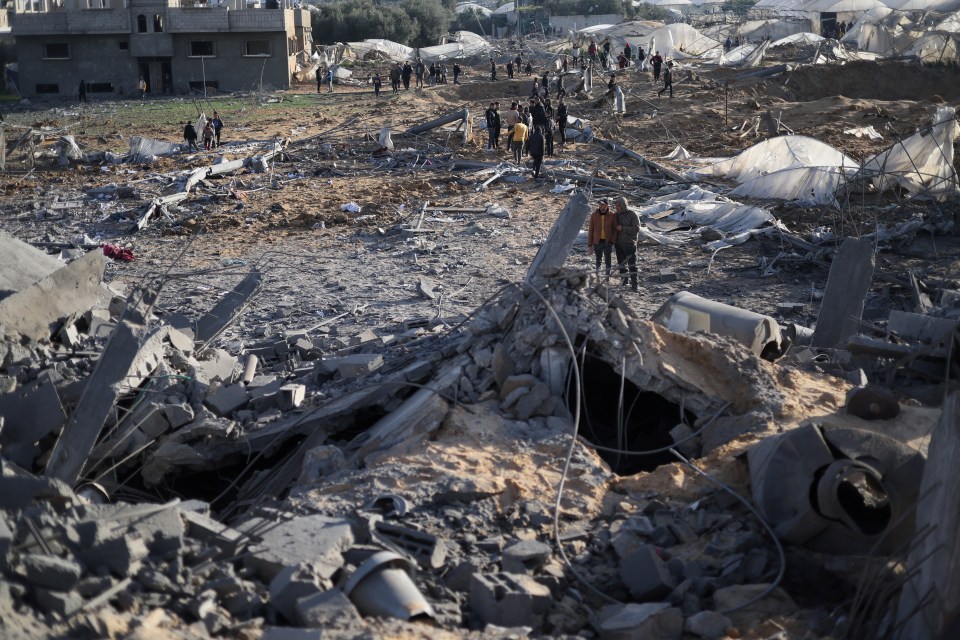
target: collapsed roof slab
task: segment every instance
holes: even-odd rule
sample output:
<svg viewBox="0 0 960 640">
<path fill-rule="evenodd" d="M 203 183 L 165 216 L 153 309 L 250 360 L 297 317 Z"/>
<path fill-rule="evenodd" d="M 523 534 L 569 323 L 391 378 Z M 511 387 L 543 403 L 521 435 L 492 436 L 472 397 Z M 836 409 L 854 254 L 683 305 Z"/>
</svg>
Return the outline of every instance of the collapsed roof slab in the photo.
<svg viewBox="0 0 960 640">
<path fill-rule="evenodd" d="M 0 232 L 0 299 L 4 298 L 34 284 L 64 266 L 61 261 L 3 232 Z"/>
</svg>

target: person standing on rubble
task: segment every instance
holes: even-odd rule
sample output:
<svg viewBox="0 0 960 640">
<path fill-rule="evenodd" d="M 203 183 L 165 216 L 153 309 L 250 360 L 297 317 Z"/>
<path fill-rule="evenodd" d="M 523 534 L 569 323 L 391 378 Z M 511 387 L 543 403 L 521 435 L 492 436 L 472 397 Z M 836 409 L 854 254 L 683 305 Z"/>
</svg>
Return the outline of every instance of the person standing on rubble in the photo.
<svg viewBox="0 0 960 640">
<path fill-rule="evenodd" d="M 543 131 L 546 145 L 546 156 L 554 156 L 554 111 L 549 98 L 547 98 L 543 106 L 546 118 L 546 121 L 543 127 Z"/>
<path fill-rule="evenodd" d="M 663 63 L 663 59 L 659 51 L 656 51 L 655 55 L 650 58 L 650 63 L 653 69 L 654 79 L 653 77 L 654 82 L 658 82 L 660 78 L 661 70 Z"/>
<path fill-rule="evenodd" d="M 645 62 L 646 54 L 642 46 L 638 46 L 638 71 L 646 71 Z"/>
<path fill-rule="evenodd" d="M 526 74 L 529 76 L 533 74 L 533 71 L 532 62 L 528 60 L 525 69 Z"/>
<path fill-rule="evenodd" d="M 494 105 L 495 112 L 494 127 L 494 149 L 500 149 L 499 138 L 501 131 L 502 123 L 500 113 L 499 114 L 500 102 L 495 100 Z"/>
<path fill-rule="evenodd" d="M 328 93 L 333 93 L 334 73 L 333 67 L 330 67 L 327 71 L 326 77 L 326 81 L 328 86 Z"/>
<path fill-rule="evenodd" d="M 508 79 L 513 79 L 514 77 L 514 65 L 512 60 L 507 63 L 506 67 L 508 76 Z"/>
<path fill-rule="evenodd" d="M 317 94 L 321 93 L 321 89 L 322 85 L 323 77 L 322 67 L 318 66 L 315 73 L 316 80 L 317 86 Z"/>
<path fill-rule="evenodd" d="M 497 112 L 495 103 L 491 102 L 489 107 L 485 112 L 485 119 L 488 132 L 488 149 L 492 150 L 496 149 L 497 145 L 496 133 L 499 122 L 499 115 Z"/>
<path fill-rule="evenodd" d="M 79 95 L 78 102 L 88 102 L 86 94 L 86 82 L 82 79 L 79 85 Z"/>
<path fill-rule="evenodd" d="M 561 147 L 565 145 L 565 130 L 567 122 L 567 117 L 568 111 L 562 95 L 559 99 L 556 114 L 557 126 L 560 139 L 560 145 Z"/>
<path fill-rule="evenodd" d="M 534 77 L 531 93 L 531 97 L 539 97 L 540 90 L 539 85 L 539 79 Z"/>
<path fill-rule="evenodd" d="M 617 234 L 616 227 L 616 216 L 610 212 L 607 198 L 601 198 L 597 210 L 590 215 L 588 233 L 588 246 L 595 254 L 595 271 L 599 279 L 601 263 L 605 262 L 606 269 L 605 274 L 608 282 L 612 268 L 611 256 Z"/>
<path fill-rule="evenodd" d="M 628 62 L 628 65 L 631 59 L 632 53 L 631 47 L 629 43 L 625 41 L 623 52 L 624 56 Z"/>
<path fill-rule="evenodd" d="M 202 130 L 202 137 L 205 150 L 210 150 L 212 146 L 212 142 L 214 133 L 212 118 L 208 118 Z"/>
<path fill-rule="evenodd" d="M 453 67 L 453 71 L 454 83 L 456 85 L 460 85 L 459 78 L 462 72 L 462 69 L 456 61 Z"/>
<path fill-rule="evenodd" d="M 185 124 L 183 132 L 183 136 L 188 145 L 188 150 L 191 149 L 199 151 L 197 143 L 198 136 L 193 124 L 188 121 Z"/>
<path fill-rule="evenodd" d="M 512 149 L 512 143 L 513 128 L 520 120 L 520 116 L 517 102 L 512 102 L 509 110 L 504 114 L 503 121 L 507 126 L 508 151 Z"/>
<path fill-rule="evenodd" d="M 514 61 L 516 74 L 519 76 L 522 70 L 522 59 L 520 55 L 517 55 L 517 56 Z"/>
<path fill-rule="evenodd" d="M 541 103 L 539 99 L 530 99 L 530 111 L 532 119 L 532 124 L 535 129 L 540 127 L 541 131 L 546 124 L 546 112 L 544 107 Z"/>
<path fill-rule="evenodd" d="M 446 65 L 441 63 L 438 67 L 439 75 L 439 84 L 447 84 L 447 69 Z"/>
<path fill-rule="evenodd" d="M 490 58 L 491 76 L 491 81 L 496 81 L 497 79 L 497 75 L 496 66 L 495 62 L 493 58 Z"/>
<path fill-rule="evenodd" d="M 597 46 L 595 42 L 591 38 L 587 51 L 591 61 L 596 61 L 597 51 Z"/>
<path fill-rule="evenodd" d="M 405 90 L 409 90 L 410 81 L 413 73 L 413 70 L 408 60 L 404 64 L 401 75 L 403 83 Z"/>
<path fill-rule="evenodd" d="M 430 66 L 429 71 L 429 86 L 435 86 L 437 82 L 437 67 L 434 61 Z"/>
<path fill-rule="evenodd" d="M 141 76 L 139 80 L 137 85 L 141 100 L 143 100 L 146 92 L 147 92 L 147 84 L 144 78 Z"/>
<path fill-rule="evenodd" d="M 664 83 L 664 87 L 658 91 L 658 98 L 664 93 L 662 92 L 669 90 L 669 97 L 672 98 L 673 96 L 672 85 L 672 68 L 673 64 L 672 62 L 668 62 L 664 70 L 663 77 Z"/>
<path fill-rule="evenodd" d="M 375 93 L 375 97 L 378 98 L 380 97 L 381 88 L 382 84 L 381 77 L 379 73 L 380 72 L 376 72 L 373 78 L 373 85 Z M 422 79 L 421 82 L 422 85 Z"/>
<path fill-rule="evenodd" d="M 639 217 L 636 212 L 629 208 L 626 199 L 621 196 L 615 199 L 616 219 L 616 236 L 615 249 L 619 272 L 621 276 L 621 285 L 627 285 L 627 275 L 628 271 L 633 292 L 638 292 L 637 255 L 637 243 L 640 226 Z"/>
<path fill-rule="evenodd" d="M 528 126 L 522 122 L 518 122 L 513 128 L 512 139 L 512 150 L 515 161 L 517 165 L 520 165 L 524 146 L 528 139 Z"/>
<path fill-rule="evenodd" d="M 542 78 L 541 87 L 545 98 L 549 96 L 549 70 L 545 70 Z"/>
<path fill-rule="evenodd" d="M 539 179 L 540 169 L 542 165 L 545 148 L 545 141 L 541 126 L 536 126 L 533 133 L 529 136 L 528 145 L 529 154 L 532 158 L 533 162 L 533 175 L 535 180 Z"/>
</svg>

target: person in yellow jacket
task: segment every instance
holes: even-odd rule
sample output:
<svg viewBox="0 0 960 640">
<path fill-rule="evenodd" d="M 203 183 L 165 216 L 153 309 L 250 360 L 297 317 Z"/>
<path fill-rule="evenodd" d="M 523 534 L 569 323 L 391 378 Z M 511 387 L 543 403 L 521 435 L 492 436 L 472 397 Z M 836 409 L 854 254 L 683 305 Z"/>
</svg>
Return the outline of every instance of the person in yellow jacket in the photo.
<svg viewBox="0 0 960 640">
<path fill-rule="evenodd" d="M 518 166 L 521 162 L 522 152 L 525 143 L 528 138 L 529 130 L 526 124 L 522 122 L 518 122 L 514 127 L 512 136 L 514 158 Z"/>
</svg>

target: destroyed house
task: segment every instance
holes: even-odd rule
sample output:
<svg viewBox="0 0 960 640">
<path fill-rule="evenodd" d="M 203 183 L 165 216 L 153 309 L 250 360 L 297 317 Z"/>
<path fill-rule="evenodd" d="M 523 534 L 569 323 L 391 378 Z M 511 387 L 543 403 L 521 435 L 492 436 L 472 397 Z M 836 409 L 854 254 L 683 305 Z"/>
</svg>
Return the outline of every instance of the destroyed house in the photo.
<svg viewBox="0 0 960 640">
<path fill-rule="evenodd" d="M 234 91 L 267 88 L 288 88 L 299 59 L 309 55 L 312 48 L 309 11 L 294 8 L 290 0 L 208 2 L 204 0 L 17 0 L 11 13 L 12 33 L 16 40 L 21 95 L 28 96 L 77 96 L 80 82 L 84 82 L 88 97 L 136 94 L 140 77 L 146 81 L 148 94 L 184 94 L 190 92 Z"/>
</svg>

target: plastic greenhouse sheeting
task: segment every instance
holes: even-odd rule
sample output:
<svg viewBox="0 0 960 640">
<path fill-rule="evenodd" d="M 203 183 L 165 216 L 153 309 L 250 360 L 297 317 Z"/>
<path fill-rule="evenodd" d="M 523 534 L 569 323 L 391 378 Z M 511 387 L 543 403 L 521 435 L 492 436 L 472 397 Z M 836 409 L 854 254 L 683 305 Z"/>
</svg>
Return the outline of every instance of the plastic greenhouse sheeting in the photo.
<svg viewBox="0 0 960 640">
<path fill-rule="evenodd" d="M 759 143 L 747 149 L 737 156 L 693 171 L 694 175 L 724 177 L 740 183 L 734 194 L 751 197 L 799 200 L 821 204 L 831 204 L 835 202 L 834 194 L 844 176 L 854 175 L 859 167 L 857 162 L 831 146 L 807 136 L 778 136 Z"/>
<path fill-rule="evenodd" d="M 361 42 L 351 42 L 347 44 L 351 52 L 358 58 L 363 58 L 371 53 L 379 53 L 383 58 L 392 62 L 402 62 L 413 59 L 415 50 L 402 44 L 387 40 L 381 39 L 368 39 Z"/>
<path fill-rule="evenodd" d="M 817 34 L 806 32 L 800 32 L 774 41 L 770 44 L 770 48 L 774 48 L 789 45 L 798 45 L 800 46 L 818 43 L 826 39 L 825 38 Z"/>
<path fill-rule="evenodd" d="M 939 107 L 930 126 L 904 140 L 898 142 L 885 151 L 865 161 L 860 174 L 869 178 L 880 191 L 899 186 L 913 194 L 940 200 L 958 192 L 958 177 L 953 165 L 954 159 L 953 143 L 960 131 L 960 127 L 955 119 L 956 112 L 953 107 Z"/>
<path fill-rule="evenodd" d="M 697 29 L 683 23 L 676 23 L 663 26 L 651 31 L 641 38 L 625 38 L 630 42 L 631 46 L 644 45 L 652 41 L 664 57 L 679 57 L 677 55 L 698 56 L 713 50 L 722 50 L 721 43 L 700 33 Z"/>
</svg>

